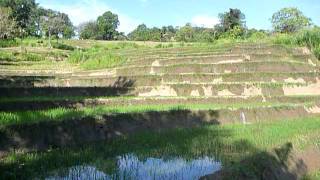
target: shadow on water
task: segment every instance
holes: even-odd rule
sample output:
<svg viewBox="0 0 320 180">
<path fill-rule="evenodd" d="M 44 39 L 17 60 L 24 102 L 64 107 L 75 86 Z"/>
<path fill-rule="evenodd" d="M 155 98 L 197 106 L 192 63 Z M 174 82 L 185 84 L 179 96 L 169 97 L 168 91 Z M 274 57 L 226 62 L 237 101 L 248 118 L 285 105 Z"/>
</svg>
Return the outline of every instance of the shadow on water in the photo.
<svg viewBox="0 0 320 180">
<path fill-rule="evenodd" d="M 135 84 L 135 80 L 129 79 L 125 77 L 118 77 L 116 81 L 112 85 L 104 87 L 34 87 L 34 83 L 38 81 L 44 81 L 50 77 L 39 77 L 28 79 L 29 78 L 24 79 L 20 77 L 12 81 L 8 79 L 4 80 L 2 78 L 2 83 L 10 84 L 11 82 L 12 87 L 8 86 L 4 86 L 0 87 L 0 97 L 17 97 L 34 96 L 41 97 L 39 96 L 48 97 L 71 96 L 111 96 L 130 95 L 130 91 Z"/>
<path fill-rule="evenodd" d="M 3 153 L 11 150 L 42 151 L 43 153 L 31 153 L 27 155 L 16 155 L 13 161 L 0 161 L 0 179 L 11 179 L 42 178 L 49 177 L 58 171 L 68 172 L 71 168 L 79 166 L 84 167 L 90 166 L 106 174 L 111 174 L 117 170 L 117 157 L 133 153 L 143 164 L 150 158 L 159 158 L 165 161 L 180 158 L 187 160 L 192 160 L 205 157 L 213 158 L 222 163 L 223 170 L 203 178 L 206 179 L 298 179 L 307 171 L 305 163 L 301 160 L 293 159 L 291 155 L 292 145 L 289 143 L 270 152 L 262 151 L 245 139 L 236 140 L 234 132 L 230 129 L 219 126 L 218 113 L 214 111 L 210 113 L 195 112 L 186 110 L 174 110 L 172 111 L 119 114 L 104 115 L 99 118 L 90 117 L 77 120 L 72 118 L 67 120 L 43 122 L 21 125 L 14 125 L 0 128 L 0 146 Z M 67 118 L 72 114 L 65 114 Z M 42 114 L 43 118 L 48 118 Z"/>
</svg>

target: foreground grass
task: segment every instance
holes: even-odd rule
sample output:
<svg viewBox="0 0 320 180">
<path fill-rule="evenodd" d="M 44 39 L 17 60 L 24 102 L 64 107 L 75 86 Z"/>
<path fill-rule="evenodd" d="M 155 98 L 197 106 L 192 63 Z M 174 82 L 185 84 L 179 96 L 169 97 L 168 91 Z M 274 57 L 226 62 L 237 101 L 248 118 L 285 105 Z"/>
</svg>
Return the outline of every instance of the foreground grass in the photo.
<svg viewBox="0 0 320 180">
<path fill-rule="evenodd" d="M 17 153 L 13 153 L 6 157 L 0 160 L 0 178 L 9 179 L 33 178 L 38 177 L 42 178 L 47 176 L 54 171 L 61 170 L 71 166 L 86 164 L 92 165 L 105 172 L 110 172 L 116 167 L 116 156 L 133 153 L 141 158 L 152 157 L 170 158 L 171 157 L 181 157 L 189 159 L 204 156 L 210 156 L 222 161 L 225 167 L 232 167 L 240 161 L 279 146 L 285 143 L 290 142 L 296 150 L 302 150 L 311 145 L 320 148 L 320 117 L 313 118 L 303 118 L 290 121 L 281 121 L 249 125 L 228 125 L 218 126 L 214 125 L 203 127 L 188 129 L 177 129 L 160 132 L 143 132 L 133 135 L 112 140 L 108 142 L 100 142 L 88 144 L 78 147 L 55 149 L 48 150 L 47 152 L 39 152 L 23 154 Z"/>
<path fill-rule="evenodd" d="M 313 172 L 307 175 L 303 180 L 319 180 L 320 178 L 320 170 L 316 172 Z"/>
<path fill-rule="evenodd" d="M 151 111 L 159 111 L 182 110 L 210 110 L 229 109 L 252 108 L 256 108 L 269 107 L 278 108 L 285 107 L 287 108 L 301 106 L 310 106 L 315 105 L 315 102 L 298 103 L 294 103 L 256 102 L 250 103 L 226 104 L 177 104 L 169 105 L 171 104 L 153 105 L 144 105 L 134 106 L 130 105 L 124 106 L 104 106 L 104 105 L 93 107 L 86 107 L 77 109 L 67 108 L 56 108 L 44 110 L 27 111 L 7 112 L 0 112 L 0 125 L 4 126 L 18 124 L 35 123 L 43 121 L 58 121 L 70 119 L 74 119 L 88 117 L 95 117 L 107 114 L 118 113 L 139 113 Z"/>
</svg>

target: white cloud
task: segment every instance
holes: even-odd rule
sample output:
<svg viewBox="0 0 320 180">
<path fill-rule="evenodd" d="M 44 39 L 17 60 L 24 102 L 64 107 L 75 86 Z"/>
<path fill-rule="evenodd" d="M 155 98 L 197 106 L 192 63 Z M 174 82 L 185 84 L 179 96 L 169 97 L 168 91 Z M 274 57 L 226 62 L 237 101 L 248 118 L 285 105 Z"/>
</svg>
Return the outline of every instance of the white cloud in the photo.
<svg viewBox="0 0 320 180">
<path fill-rule="evenodd" d="M 128 16 L 124 14 L 118 14 L 120 23 L 119 28 L 118 26 L 118 31 L 123 32 L 125 32 L 127 34 L 134 30 L 139 24 L 142 24 L 142 22 L 138 20 Z"/>
<path fill-rule="evenodd" d="M 40 6 L 60 11 L 65 13 L 68 14 L 70 19 L 73 23 L 76 26 L 84 22 L 86 22 L 92 20 L 96 20 L 97 17 L 101 15 L 105 12 L 107 11 L 111 11 L 114 13 L 118 14 L 119 19 L 120 23 L 118 30 L 121 32 L 129 33 L 141 23 L 137 20 L 129 16 L 109 7 L 108 5 L 101 1 L 93 0 L 82 0 L 77 3 L 72 5 L 59 4 L 55 3 L 52 0 L 50 3 L 46 3 L 44 4 L 40 3 Z"/>
<path fill-rule="evenodd" d="M 215 27 L 213 26 L 219 23 L 219 19 L 217 17 L 205 15 L 197 15 L 193 17 L 191 21 L 192 25 L 202 27 L 210 28 Z"/>
</svg>

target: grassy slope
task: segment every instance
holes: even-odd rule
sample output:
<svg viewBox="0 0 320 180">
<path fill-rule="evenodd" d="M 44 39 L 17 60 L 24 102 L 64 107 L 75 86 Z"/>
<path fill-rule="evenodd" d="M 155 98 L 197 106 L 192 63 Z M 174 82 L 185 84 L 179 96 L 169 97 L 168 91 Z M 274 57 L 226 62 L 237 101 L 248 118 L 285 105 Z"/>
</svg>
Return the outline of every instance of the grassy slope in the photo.
<svg viewBox="0 0 320 180">
<path fill-rule="evenodd" d="M 50 171 L 81 164 L 91 164 L 96 166 L 100 169 L 107 172 L 114 168 L 115 164 L 116 156 L 128 153 L 133 153 L 142 158 L 147 157 L 168 157 L 181 156 L 187 159 L 207 155 L 212 156 L 222 161 L 225 166 L 229 166 L 238 162 L 242 159 L 248 158 L 256 154 L 267 151 L 284 143 L 291 142 L 296 150 L 303 149 L 311 145 L 320 148 L 320 118 L 305 118 L 292 121 L 284 121 L 268 123 L 248 125 L 237 125 L 211 126 L 189 129 L 178 129 L 157 133 L 146 132 L 121 138 L 107 142 L 92 143 L 81 147 L 48 150 L 47 152 L 43 152 L 23 154 L 12 154 L 7 157 L 0 160 L 0 178 L 17 178 L 46 176 Z"/>
<path fill-rule="evenodd" d="M 104 106 L 88 107 L 76 109 L 64 108 L 56 108 L 45 110 L 28 111 L 6 112 L 0 112 L 0 126 L 3 125 L 21 124 L 28 123 L 34 123 L 42 121 L 57 121 L 64 120 L 72 118 L 81 118 L 91 116 L 91 117 L 98 116 L 110 113 L 131 113 L 135 112 L 158 111 L 181 110 L 181 109 L 200 110 L 214 110 L 230 108 L 234 109 L 245 108 L 273 107 L 284 107 L 307 106 L 311 106 L 315 104 L 315 102 L 297 103 L 287 103 L 261 102 L 254 102 L 250 103 L 226 104 L 176 104 L 170 105 L 166 104 L 160 105 L 154 105 L 124 106 Z"/>
<path fill-rule="evenodd" d="M 320 118 L 305 118 L 294 121 L 286 121 L 261 124 L 256 124 L 247 126 L 239 125 L 213 126 L 189 129 L 178 129 L 160 133 L 151 133 L 147 132 L 111 141 L 107 143 L 103 142 L 85 145 L 79 147 L 49 150 L 47 152 L 43 152 L 24 154 L 12 154 L 5 158 L 0 160 L 0 179 L 6 179 L 13 178 L 20 179 L 40 176 L 44 176 L 48 171 L 60 168 L 86 163 L 93 164 L 106 171 L 112 169 L 115 164 L 115 156 L 133 152 L 142 157 L 152 156 L 157 157 L 183 156 L 187 158 L 191 158 L 199 156 L 210 155 L 215 157 L 223 161 L 225 165 L 229 165 L 233 162 L 238 162 L 239 160 L 262 151 L 269 150 L 274 147 L 291 141 L 296 148 L 301 149 L 309 145 L 320 146 Z M 50 120 L 59 120 L 67 114 L 74 116 L 79 116 L 79 114 L 92 115 L 99 115 L 99 113 L 107 113 L 114 112 L 118 113 L 133 112 L 138 112 L 150 110 L 154 110 L 158 111 L 178 108 L 197 109 L 205 109 L 224 108 L 220 105 L 176 105 L 174 106 L 155 106 L 125 107 L 118 107 L 110 108 L 106 107 L 88 108 L 77 110 L 59 108 L 45 111 L 32 111 L 7 113 L 1 112 L 0 124 L 5 125 L 12 123 L 20 123 L 41 121 L 44 114 Z M 120 48 L 128 46 L 122 44 L 114 46 L 100 41 L 99 45 L 115 51 Z M 174 43 L 175 47 L 191 46 L 196 47 L 208 46 L 208 44 L 202 43 L 186 44 Z M 231 107 L 258 107 L 263 106 L 260 104 L 245 104 L 239 105 L 235 104 Z M 94 62 L 89 64 L 89 68 L 104 68 L 110 65 L 105 66 Z M 275 42 L 281 44 L 292 45 L 289 43 L 278 41 L 279 39 L 264 40 L 267 42 Z M 215 47 L 223 46 L 225 42 L 215 42 Z M 137 45 L 131 44 L 128 49 L 135 49 Z M 49 64 L 48 66 L 39 66 L 39 68 L 58 66 Z M 59 68 L 65 66 L 59 62 Z M 285 104 L 273 104 L 277 106 L 287 105 Z M 227 42 L 231 44 L 237 43 L 235 41 Z M 144 47 L 149 47 L 149 44 L 143 44 Z M 94 45 L 89 43 L 88 48 Z M 118 64 L 111 63 L 113 67 Z M 320 177 L 316 173 L 315 178 Z"/>
</svg>

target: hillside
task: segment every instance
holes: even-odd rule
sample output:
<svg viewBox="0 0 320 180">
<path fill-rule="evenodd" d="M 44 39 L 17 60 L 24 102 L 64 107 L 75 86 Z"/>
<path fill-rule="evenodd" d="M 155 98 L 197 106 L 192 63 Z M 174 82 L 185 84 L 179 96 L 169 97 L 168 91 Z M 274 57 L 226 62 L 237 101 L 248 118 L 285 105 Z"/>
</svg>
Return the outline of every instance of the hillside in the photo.
<svg viewBox="0 0 320 180">
<path fill-rule="evenodd" d="M 0 134 L 0 155 L 4 157 L 16 150 L 25 152 L 42 151 L 64 147 L 75 146 L 107 140 L 117 145 L 117 137 L 125 137 L 124 143 L 132 144 L 140 138 L 130 139 L 131 135 L 147 132 L 168 132 L 172 135 L 177 128 L 191 128 L 221 125 L 245 131 L 246 127 L 259 131 L 260 123 L 266 123 L 266 128 L 274 126 L 284 130 L 287 134 L 281 139 L 270 142 L 272 148 L 285 142 L 286 138 L 297 136 L 305 132 L 298 131 L 299 127 L 308 127 L 303 121 L 311 122 L 310 127 L 315 128 L 308 133 L 312 141 L 320 136 L 317 126 L 311 124 L 318 122 L 320 111 L 320 63 L 307 48 L 285 46 L 266 43 L 237 43 L 220 46 L 202 46 L 190 45 L 159 48 L 151 47 L 106 49 L 104 53 L 111 53 L 126 60 L 113 67 L 90 70 L 83 69 L 80 64 L 72 64 L 67 60 L 75 50 L 50 49 L 42 47 L 26 47 L 23 53 L 20 47 L 2 48 L 0 62 Z M 197 151 L 185 153 L 207 155 L 212 153 L 228 164 L 232 158 L 239 160 L 239 155 L 218 155 L 200 146 Z M 28 174 L 27 170 L 21 171 L 16 169 L 18 176 L 29 175 L 42 176 L 42 173 Z M 280 124 L 285 120 L 297 121 L 297 125 Z M 91 46 L 90 42 L 82 41 L 83 51 Z M 257 152 L 248 146 L 243 147 L 243 151 Z M 179 151 L 164 150 L 169 156 Z M 242 152 L 241 148 L 237 147 L 231 151 Z M 71 156 L 72 162 L 78 161 L 78 157 Z M 89 157 L 82 162 L 92 162 L 91 156 Z M 268 144 L 270 140 L 264 139 L 260 141 Z M 119 149 L 115 154 L 110 152 L 111 156 L 123 151 Z M 202 135 L 206 142 L 209 135 Z M 219 131 L 210 129 L 211 136 L 216 135 L 211 131 Z M 263 149 L 271 149 L 260 144 Z M 275 135 L 267 133 L 265 137 Z"/>
</svg>

